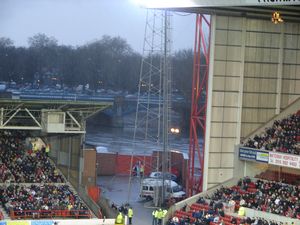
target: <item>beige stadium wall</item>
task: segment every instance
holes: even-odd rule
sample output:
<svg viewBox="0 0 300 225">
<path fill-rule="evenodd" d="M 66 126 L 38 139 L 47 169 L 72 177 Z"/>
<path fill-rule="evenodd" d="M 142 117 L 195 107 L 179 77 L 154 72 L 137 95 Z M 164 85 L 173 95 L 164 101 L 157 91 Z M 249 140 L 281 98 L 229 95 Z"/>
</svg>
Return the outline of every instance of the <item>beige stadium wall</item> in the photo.
<svg viewBox="0 0 300 225">
<path fill-rule="evenodd" d="M 205 144 L 206 151 L 205 158 L 204 190 L 232 178 L 234 173 L 234 145 L 239 144 L 241 140 L 273 117 L 300 96 L 300 25 L 287 22 L 277 25 L 269 21 L 250 18 L 222 16 L 212 16 L 210 60 L 209 71 L 207 124 Z"/>
</svg>

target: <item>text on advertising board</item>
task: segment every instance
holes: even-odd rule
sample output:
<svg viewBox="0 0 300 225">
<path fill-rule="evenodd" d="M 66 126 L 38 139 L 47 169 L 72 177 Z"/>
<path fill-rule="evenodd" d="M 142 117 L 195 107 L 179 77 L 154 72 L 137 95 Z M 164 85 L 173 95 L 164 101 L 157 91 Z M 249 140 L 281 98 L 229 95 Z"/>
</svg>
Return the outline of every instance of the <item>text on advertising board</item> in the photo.
<svg viewBox="0 0 300 225">
<path fill-rule="evenodd" d="M 270 152 L 269 155 L 269 164 L 271 164 L 281 166 L 294 168 L 299 169 L 300 167 L 300 156 L 292 155 L 285 154 L 279 153 Z"/>
</svg>

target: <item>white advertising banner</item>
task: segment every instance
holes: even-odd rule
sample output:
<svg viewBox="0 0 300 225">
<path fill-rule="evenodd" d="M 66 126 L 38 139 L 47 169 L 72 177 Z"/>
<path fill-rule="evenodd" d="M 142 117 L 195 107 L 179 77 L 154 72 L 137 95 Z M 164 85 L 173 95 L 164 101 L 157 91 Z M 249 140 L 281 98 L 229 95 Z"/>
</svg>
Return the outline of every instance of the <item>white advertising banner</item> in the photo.
<svg viewBox="0 0 300 225">
<path fill-rule="evenodd" d="M 300 156 L 296 155 L 285 154 L 281 153 L 270 152 L 269 155 L 269 164 L 271 164 L 279 166 L 288 167 L 293 168 L 300 169 Z"/>
</svg>

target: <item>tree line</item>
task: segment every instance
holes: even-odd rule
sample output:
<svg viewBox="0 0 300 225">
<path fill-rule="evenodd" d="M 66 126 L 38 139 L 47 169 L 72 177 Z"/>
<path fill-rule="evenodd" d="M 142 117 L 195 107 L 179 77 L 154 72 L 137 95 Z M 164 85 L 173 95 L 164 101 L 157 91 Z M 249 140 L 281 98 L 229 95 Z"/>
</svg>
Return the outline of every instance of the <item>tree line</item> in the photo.
<svg viewBox="0 0 300 225">
<path fill-rule="evenodd" d="M 59 45 L 57 40 L 53 37 L 49 37 L 44 34 L 36 34 L 28 39 L 28 47 L 16 47 L 11 39 L 4 37 L 0 37 L 0 81 L 13 81 L 19 84 L 38 82 L 42 85 L 51 80 L 64 86 L 71 87 L 75 87 L 81 84 L 89 84 L 90 90 L 105 89 L 120 90 L 135 93 L 138 89 L 139 76 L 142 56 L 133 50 L 129 44 L 124 39 L 117 37 L 104 36 L 100 39 L 78 47 L 63 45 Z M 188 98 L 190 98 L 191 81 L 192 77 L 193 53 L 191 49 L 176 51 L 172 56 L 172 85 L 174 90 L 177 90 Z"/>
</svg>

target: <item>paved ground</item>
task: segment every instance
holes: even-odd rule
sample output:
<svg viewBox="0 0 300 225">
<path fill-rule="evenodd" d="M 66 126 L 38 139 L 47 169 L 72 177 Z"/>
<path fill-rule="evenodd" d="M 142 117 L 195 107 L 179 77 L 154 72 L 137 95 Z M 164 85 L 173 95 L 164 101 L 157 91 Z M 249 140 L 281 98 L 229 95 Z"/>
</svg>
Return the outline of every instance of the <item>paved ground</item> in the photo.
<svg viewBox="0 0 300 225">
<path fill-rule="evenodd" d="M 101 187 L 103 195 L 119 206 L 123 203 L 126 203 L 129 198 L 129 203 L 133 208 L 134 214 L 133 221 L 133 225 L 152 225 L 152 212 L 154 208 L 151 206 L 151 202 L 147 202 L 139 198 L 140 183 L 140 179 L 135 176 L 132 180 L 131 193 L 128 199 L 129 187 L 128 185 L 129 181 L 129 176 L 100 176 L 97 180 L 97 184 Z"/>
</svg>

